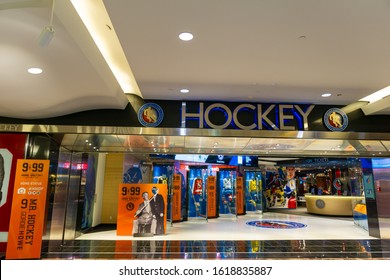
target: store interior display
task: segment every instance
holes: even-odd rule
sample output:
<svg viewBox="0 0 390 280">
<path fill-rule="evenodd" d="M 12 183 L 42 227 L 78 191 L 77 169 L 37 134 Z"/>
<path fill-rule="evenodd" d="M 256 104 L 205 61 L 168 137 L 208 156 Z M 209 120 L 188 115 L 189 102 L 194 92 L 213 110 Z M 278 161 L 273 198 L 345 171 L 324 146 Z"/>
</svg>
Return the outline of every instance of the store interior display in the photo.
<svg viewBox="0 0 390 280">
<path fill-rule="evenodd" d="M 156 163 L 154 164 L 153 165 L 153 183 L 164 184 L 166 184 L 168 189 L 167 202 L 167 220 L 171 222 L 172 222 L 171 212 L 172 212 L 171 206 L 172 194 L 172 184 L 173 180 L 174 168 L 173 164 L 164 164 Z"/>
<path fill-rule="evenodd" d="M 263 177 L 261 172 L 259 171 L 246 170 L 245 173 L 245 183 L 246 187 L 245 194 L 245 201 L 246 211 L 263 211 Z"/>
<path fill-rule="evenodd" d="M 167 219 L 172 222 L 171 218 L 173 193 L 173 176 L 180 173 L 181 183 L 176 188 L 181 188 L 180 205 L 181 217 L 176 218 L 175 222 L 184 222 L 192 218 L 208 219 L 209 200 L 208 195 L 208 178 L 215 177 L 215 190 L 213 194 L 215 213 L 212 218 L 218 218 L 224 215 L 238 215 L 238 178 L 243 181 L 242 201 L 245 209 L 241 214 L 256 213 L 260 215 L 264 212 L 269 211 L 305 209 L 307 213 L 336 216 L 353 216 L 355 224 L 365 229 L 367 225 L 364 200 L 362 170 L 359 159 L 319 159 L 316 164 L 307 164 L 316 160 L 306 159 L 292 161 L 287 159 L 272 166 L 259 165 L 254 156 L 180 155 L 161 157 L 154 156 L 148 159 L 148 164 L 143 160 L 133 166 L 127 162 L 124 181 L 133 181 L 143 177 L 147 180 L 144 174 L 140 174 L 141 166 L 148 165 L 151 183 L 162 183 L 168 186 L 167 211 Z"/>
<path fill-rule="evenodd" d="M 206 208 L 207 200 L 206 188 L 205 183 L 209 174 L 207 166 L 196 166 L 194 167 L 189 167 L 188 176 L 188 189 L 189 193 L 188 197 L 189 207 L 188 217 L 192 218 L 193 217 L 200 217 L 207 218 Z"/>
<path fill-rule="evenodd" d="M 218 173 L 219 193 L 219 214 L 236 214 L 236 177 L 237 177 L 235 169 L 229 168 L 231 169 L 220 169 Z"/>
</svg>

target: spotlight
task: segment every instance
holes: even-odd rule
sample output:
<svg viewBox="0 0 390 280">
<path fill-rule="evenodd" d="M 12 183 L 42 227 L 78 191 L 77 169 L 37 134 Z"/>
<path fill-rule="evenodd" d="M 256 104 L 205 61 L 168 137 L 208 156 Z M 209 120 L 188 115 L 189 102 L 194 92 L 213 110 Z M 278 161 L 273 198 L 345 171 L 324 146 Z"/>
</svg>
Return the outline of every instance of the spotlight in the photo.
<svg viewBox="0 0 390 280">
<path fill-rule="evenodd" d="M 55 32 L 54 28 L 53 27 L 53 20 L 55 5 L 55 0 L 52 0 L 51 10 L 51 14 L 50 21 L 49 25 L 45 26 L 41 32 L 41 33 L 38 39 L 38 43 L 40 47 L 47 47 L 50 43 L 54 36 Z"/>
<path fill-rule="evenodd" d="M 54 28 L 51 26 L 47 26 L 45 27 L 44 27 L 38 39 L 38 43 L 40 47 L 47 47 L 50 43 L 54 36 L 55 32 Z"/>
</svg>

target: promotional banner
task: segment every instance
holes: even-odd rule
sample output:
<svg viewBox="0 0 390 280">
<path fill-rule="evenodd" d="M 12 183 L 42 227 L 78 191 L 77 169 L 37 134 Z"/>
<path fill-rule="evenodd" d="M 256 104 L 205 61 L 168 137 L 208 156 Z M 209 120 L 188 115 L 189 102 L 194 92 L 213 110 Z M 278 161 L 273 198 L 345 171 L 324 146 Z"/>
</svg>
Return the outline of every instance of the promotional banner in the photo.
<svg viewBox="0 0 390 280">
<path fill-rule="evenodd" d="M 217 217 L 217 202 L 216 197 L 217 199 L 216 188 L 216 177 L 214 176 L 208 176 L 207 181 L 207 205 L 208 209 L 207 214 L 208 214 L 208 218 L 213 218 Z"/>
<path fill-rule="evenodd" d="M 6 255 L 6 259 L 35 259 L 40 258 L 45 212 L 49 167 L 49 160 L 29 160 L 19 159 L 17 162 L 10 223 Z"/>
<path fill-rule="evenodd" d="M 244 190 L 243 181 L 243 177 L 239 176 L 236 180 L 236 201 L 237 215 L 241 215 L 245 214 L 244 205 Z"/>
<path fill-rule="evenodd" d="M 144 235 L 158 235 L 165 234 L 167 210 L 167 184 L 144 184 L 120 184 L 118 191 L 118 207 L 117 230 L 117 235 L 131 235 L 135 236 Z"/>
<path fill-rule="evenodd" d="M 177 174 L 173 175 L 173 189 L 172 208 L 172 220 L 173 222 L 177 222 L 181 220 L 181 178 L 180 174 Z"/>
</svg>

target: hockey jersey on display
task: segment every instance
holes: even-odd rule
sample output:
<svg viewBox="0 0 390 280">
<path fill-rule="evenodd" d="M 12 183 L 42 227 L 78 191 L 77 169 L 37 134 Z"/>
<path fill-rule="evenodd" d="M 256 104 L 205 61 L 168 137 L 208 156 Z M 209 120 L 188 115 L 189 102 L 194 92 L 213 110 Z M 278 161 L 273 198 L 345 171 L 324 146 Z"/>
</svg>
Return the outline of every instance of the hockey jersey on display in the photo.
<svg viewBox="0 0 390 280">
<path fill-rule="evenodd" d="M 193 188 L 193 194 L 196 195 L 202 195 L 203 189 L 203 182 L 201 178 L 196 178 L 194 179 Z"/>
</svg>

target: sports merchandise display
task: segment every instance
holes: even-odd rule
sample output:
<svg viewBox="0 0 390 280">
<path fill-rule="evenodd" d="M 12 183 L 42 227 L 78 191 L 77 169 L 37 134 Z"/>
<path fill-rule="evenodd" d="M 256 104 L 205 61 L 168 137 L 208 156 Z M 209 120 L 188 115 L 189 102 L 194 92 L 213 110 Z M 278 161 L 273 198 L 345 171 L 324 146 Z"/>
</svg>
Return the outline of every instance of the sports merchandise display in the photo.
<svg viewBox="0 0 390 280">
<path fill-rule="evenodd" d="M 263 197 L 262 191 L 263 181 L 260 171 L 252 171 L 249 170 L 245 171 L 245 183 L 246 187 L 245 194 L 246 210 L 249 211 L 262 211 L 263 209 L 263 205 L 262 201 Z"/>
<path fill-rule="evenodd" d="M 188 180 L 189 188 L 188 186 L 189 196 L 189 210 L 188 217 L 200 217 L 207 218 L 207 212 L 206 208 L 207 204 L 207 198 L 205 182 L 206 182 L 208 175 L 208 171 L 207 167 L 198 166 L 194 167 L 190 167 L 188 174 Z"/>
<path fill-rule="evenodd" d="M 236 173 L 235 169 L 220 169 L 218 174 L 219 180 L 220 197 L 219 214 L 236 214 L 236 193 L 235 195 L 236 188 L 235 184 L 236 178 Z"/>
<path fill-rule="evenodd" d="M 167 219 L 168 221 L 172 222 L 171 212 L 172 202 L 172 185 L 174 169 L 174 166 L 170 164 L 153 164 L 153 183 L 162 184 L 166 184 L 167 186 L 168 193 L 167 194 L 167 209 L 166 213 Z"/>
</svg>

